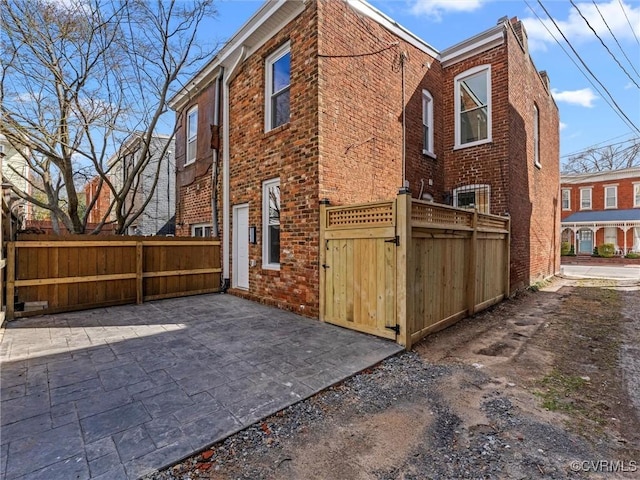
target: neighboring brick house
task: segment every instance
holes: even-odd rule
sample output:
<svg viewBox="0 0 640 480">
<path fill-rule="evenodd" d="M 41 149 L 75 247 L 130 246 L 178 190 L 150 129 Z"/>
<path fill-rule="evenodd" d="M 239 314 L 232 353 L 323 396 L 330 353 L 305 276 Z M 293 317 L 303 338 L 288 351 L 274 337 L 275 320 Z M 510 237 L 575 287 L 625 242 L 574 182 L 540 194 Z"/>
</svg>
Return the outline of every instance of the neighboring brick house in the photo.
<svg viewBox="0 0 640 480">
<path fill-rule="evenodd" d="M 527 38 L 520 21 L 503 19 L 494 27 L 440 53 L 364 1 L 357 0 L 267 2 L 170 103 L 177 113 L 176 158 L 178 202 L 176 209 L 177 235 L 197 235 L 212 232 L 212 199 L 220 205 L 223 275 L 234 293 L 314 316 L 318 316 L 319 200 L 326 198 L 334 205 L 392 199 L 404 185 L 409 187 L 413 196 L 497 214 L 509 214 L 512 220 L 511 287 L 520 288 L 559 271 L 559 119 L 546 74 L 537 72 L 527 50 Z M 212 186 L 218 176 L 218 193 L 212 197 Z"/>
<path fill-rule="evenodd" d="M 175 197 L 175 165 L 174 161 L 175 147 L 174 140 L 168 135 L 155 134 L 151 139 L 149 149 L 149 160 L 142 170 L 137 174 L 129 192 L 124 206 L 127 216 L 133 216 L 136 212 L 143 211 L 128 228 L 126 233 L 130 235 L 165 235 L 174 233 Z M 117 192 L 121 189 L 135 166 L 140 163 L 141 138 L 139 134 L 133 134 L 108 161 L 110 180 Z M 113 201 L 112 192 L 105 183 L 98 189 L 100 178 L 95 177 L 85 185 L 84 189 L 87 205 L 98 196 L 87 220 L 88 224 L 98 224 L 108 214 L 108 222 L 115 222 L 115 211 L 108 213 Z"/>
<path fill-rule="evenodd" d="M 573 245 L 576 253 L 591 255 L 595 247 L 608 243 L 614 244 L 617 255 L 623 255 L 631 251 L 640 253 L 640 167 L 619 170 L 579 174 L 563 174 L 561 178 L 562 240 Z"/>
</svg>

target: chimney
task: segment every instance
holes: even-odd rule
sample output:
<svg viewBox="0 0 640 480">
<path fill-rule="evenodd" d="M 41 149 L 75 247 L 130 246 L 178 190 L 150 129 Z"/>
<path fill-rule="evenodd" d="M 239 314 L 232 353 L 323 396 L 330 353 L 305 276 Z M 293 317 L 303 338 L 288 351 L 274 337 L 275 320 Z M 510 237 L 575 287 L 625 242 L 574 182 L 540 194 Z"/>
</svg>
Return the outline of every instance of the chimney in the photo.
<svg viewBox="0 0 640 480">
<path fill-rule="evenodd" d="M 510 19 L 511 25 L 516 36 L 520 42 L 525 52 L 528 52 L 528 39 L 527 35 L 526 30 L 521 20 L 516 17 Z"/>
<path fill-rule="evenodd" d="M 544 71 L 540 71 L 539 74 L 548 92 L 549 90 L 550 92 L 550 79 L 546 71 L 542 70 Z"/>
</svg>

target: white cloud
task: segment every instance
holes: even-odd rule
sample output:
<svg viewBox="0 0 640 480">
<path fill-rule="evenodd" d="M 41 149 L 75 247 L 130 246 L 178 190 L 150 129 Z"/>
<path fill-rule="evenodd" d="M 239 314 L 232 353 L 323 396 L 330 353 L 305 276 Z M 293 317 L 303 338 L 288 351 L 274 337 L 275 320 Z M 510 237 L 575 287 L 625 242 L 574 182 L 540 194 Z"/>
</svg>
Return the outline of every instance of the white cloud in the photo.
<svg viewBox="0 0 640 480">
<path fill-rule="evenodd" d="M 480 8 L 486 0 L 413 0 L 413 4 L 410 11 L 415 15 L 424 16 L 429 16 L 433 17 L 433 20 L 440 21 L 444 13 L 453 12 L 469 12 L 474 11 Z"/>
<path fill-rule="evenodd" d="M 624 89 L 627 90 L 632 89 L 636 86 L 631 82 L 629 82 L 625 85 Z"/>
<path fill-rule="evenodd" d="M 561 122 L 559 124 L 559 130 L 562 131 L 568 127 L 567 123 Z"/>
<path fill-rule="evenodd" d="M 618 0 L 612 0 L 608 2 L 598 3 L 597 7 L 591 2 L 575 3 L 591 26 L 606 43 L 608 40 L 613 41 L 608 29 L 600 14 L 605 18 L 608 25 L 621 42 L 628 40 L 635 42 L 634 34 L 629 26 L 629 22 L 633 25 L 636 35 L 640 36 L 640 4 L 635 7 L 622 1 L 622 7 Z M 558 40 L 563 42 L 562 37 L 552 22 L 542 10 L 536 9 L 542 21 L 534 16 L 522 19 L 529 37 L 529 49 L 546 51 L 547 45 L 555 42 L 547 30 L 548 28 Z M 571 42 L 580 42 L 597 41 L 595 35 L 575 8 L 568 3 L 568 17 L 564 20 L 554 19 L 560 29 Z"/>
<path fill-rule="evenodd" d="M 593 108 L 593 101 L 598 98 L 590 88 L 583 88 L 585 89 L 575 90 L 559 91 L 555 89 L 552 89 L 552 93 L 553 97 L 556 101 L 589 108 Z"/>
</svg>

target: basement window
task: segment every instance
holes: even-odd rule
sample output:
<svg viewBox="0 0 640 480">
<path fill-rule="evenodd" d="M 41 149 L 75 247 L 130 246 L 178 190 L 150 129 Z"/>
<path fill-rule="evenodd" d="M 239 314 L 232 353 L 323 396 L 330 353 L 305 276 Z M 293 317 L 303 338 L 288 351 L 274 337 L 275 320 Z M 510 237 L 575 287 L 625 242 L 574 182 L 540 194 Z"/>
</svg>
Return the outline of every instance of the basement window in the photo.
<svg viewBox="0 0 640 480">
<path fill-rule="evenodd" d="M 490 213 L 489 202 L 490 189 L 489 185 L 467 185 L 453 189 L 453 206 L 460 208 L 477 209 L 479 213 Z"/>
</svg>

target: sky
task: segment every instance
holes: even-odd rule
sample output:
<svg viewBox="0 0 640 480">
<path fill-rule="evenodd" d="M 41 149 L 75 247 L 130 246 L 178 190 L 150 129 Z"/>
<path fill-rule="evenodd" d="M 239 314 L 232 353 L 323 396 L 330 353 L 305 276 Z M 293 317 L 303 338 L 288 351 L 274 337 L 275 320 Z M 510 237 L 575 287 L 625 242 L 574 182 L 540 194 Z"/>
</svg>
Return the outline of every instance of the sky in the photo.
<svg viewBox="0 0 640 480">
<path fill-rule="evenodd" d="M 528 34 L 530 54 L 538 70 L 546 70 L 550 78 L 553 94 L 560 111 L 561 159 L 594 146 L 602 146 L 640 137 L 639 133 L 629 122 L 640 128 L 640 0 L 581 1 L 573 0 L 577 9 L 567 0 L 541 0 L 542 5 L 534 0 L 370 0 L 371 4 L 437 49 L 442 50 L 494 26 L 501 17 L 517 17 L 523 20 Z M 227 39 L 250 18 L 263 2 L 251 0 L 222 0 L 217 2 L 218 16 L 213 19 L 207 19 L 202 26 L 203 35 L 222 41 Z M 545 8 L 596 79 L 592 77 L 571 50 L 545 12 Z M 551 35 L 550 30 L 571 56 L 567 55 Z M 616 103 L 624 114 L 617 114 L 613 107 Z M 598 35 L 594 34 L 579 12 L 583 15 Z M 629 121 L 621 119 L 625 114 Z"/>
</svg>

